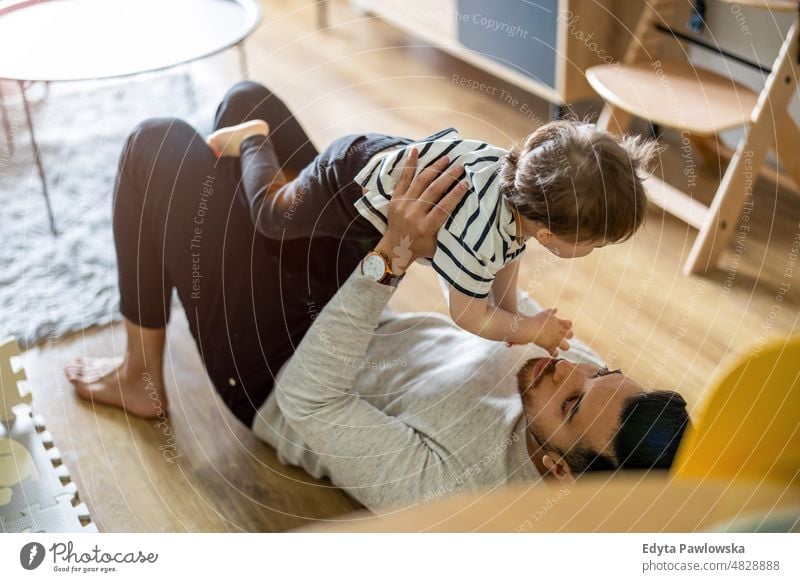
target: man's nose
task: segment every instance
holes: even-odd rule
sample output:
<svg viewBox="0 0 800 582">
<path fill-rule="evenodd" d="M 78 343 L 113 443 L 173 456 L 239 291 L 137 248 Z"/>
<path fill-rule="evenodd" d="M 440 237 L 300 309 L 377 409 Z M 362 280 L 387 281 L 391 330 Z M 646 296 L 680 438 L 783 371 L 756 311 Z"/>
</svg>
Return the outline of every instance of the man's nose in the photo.
<svg viewBox="0 0 800 582">
<path fill-rule="evenodd" d="M 568 380 L 572 380 L 577 372 L 575 364 L 572 363 L 565 360 L 560 360 L 556 362 L 553 379 L 556 384 L 561 384 Z"/>
</svg>

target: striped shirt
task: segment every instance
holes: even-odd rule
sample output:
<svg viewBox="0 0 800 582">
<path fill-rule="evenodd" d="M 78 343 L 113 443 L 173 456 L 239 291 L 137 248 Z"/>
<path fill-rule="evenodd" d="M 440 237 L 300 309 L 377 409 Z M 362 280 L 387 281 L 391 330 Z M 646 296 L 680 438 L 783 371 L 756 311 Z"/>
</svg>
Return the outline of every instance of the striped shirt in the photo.
<svg viewBox="0 0 800 582">
<path fill-rule="evenodd" d="M 474 298 L 487 298 L 496 274 L 502 267 L 519 257 L 525 248 L 524 240 L 516 239 L 517 227 L 513 212 L 501 194 L 499 174 L 507 151 L 479 141 L 462 139 L 455 128 L 449 128 L 369 162 L 354 179 L 367 191 L 355 204 L 359 212 L 381 232 L 386 232 L 388 208 L 396 181 L 402 175 L 403 167 L 400 162 L 413 147 L 419 152 L 418 173 L 444 156 L 450 157 L 450 165 L 459 164 L 464 167 L 468 191 L 438 233 L 435 255 L 431 258 L 431 266 L 457 291 Z"/>
</svg>

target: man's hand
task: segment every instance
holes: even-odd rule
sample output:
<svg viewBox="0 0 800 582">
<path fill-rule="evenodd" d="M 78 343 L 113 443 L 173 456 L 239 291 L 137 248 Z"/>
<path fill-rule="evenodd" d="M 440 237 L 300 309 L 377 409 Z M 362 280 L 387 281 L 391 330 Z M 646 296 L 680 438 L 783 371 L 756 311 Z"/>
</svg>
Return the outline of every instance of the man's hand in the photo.
<svg viewBox="0 0 800 582">
<path fill-rule="evenodd" d="M 415 177 L 418 159 L 417 149 L 411 149 L 402 175 L 395 186 L 393 195 L 389 205 L 387 230 L 375 249 L 390 257 L 392 272 L 398 276 L 402 275 L 411 263 L 419 257 L 432 257 L 436 247 L 436 237 L 439 230 L 468 190 L 468 184 L 463 181 L 454 186 L 446 196 L 441 197 L 463 174 L 463 167 L 456 166 L 445 171 L 450 159 L 444 157 Z"/>
</svg>

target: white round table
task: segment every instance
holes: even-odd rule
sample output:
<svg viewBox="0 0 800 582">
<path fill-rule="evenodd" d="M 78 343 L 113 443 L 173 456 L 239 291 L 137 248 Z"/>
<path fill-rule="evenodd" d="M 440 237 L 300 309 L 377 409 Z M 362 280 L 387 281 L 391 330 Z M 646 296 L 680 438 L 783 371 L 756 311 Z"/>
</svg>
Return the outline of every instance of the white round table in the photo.
<svg viewBox="0 0 800 582">
<path fill-rule="evenodd" d="M 245 77 L 247 66 L 243 43 L 262 21 L 261 9 L 255 0 L 21 0 L 0 6 L 0 78 L 17 82 L 20 88 L 36 166 L 39 174 L 52 232 L 57 233 L 49 196 L 46 177 L 35 136 L 30 109 L 25 91 L 34 82 L 59 82 L 95 80 L 129 76 L 166 69 L 214 55 L 234 47 L 239 48 L 241 71 Z M 8 118 L 0 96 L 0 112 L 7 135 L 11 135 Z"/>
</svg>

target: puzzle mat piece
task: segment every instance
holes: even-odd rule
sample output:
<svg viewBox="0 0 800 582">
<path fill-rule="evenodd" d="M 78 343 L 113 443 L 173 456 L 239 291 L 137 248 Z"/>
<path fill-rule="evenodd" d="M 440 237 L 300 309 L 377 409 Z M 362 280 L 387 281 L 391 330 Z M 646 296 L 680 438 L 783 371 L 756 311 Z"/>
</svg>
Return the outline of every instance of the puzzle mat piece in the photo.
<svg viewBox="0 0 800 582">
<path fill-rule="evenodd" d="M 59 497 L 54 505 L 43 507 L 37 503 L 26 508 L 20 517 L 7 521 L 0 519 L 4 532 L 11 533 L 36 533 L 77 531 L 91 533 L 97 533 L 97 528 L 92 522 L 85 526 L 81 526 L 80 513 L 85 514 L 88 521 L 88 510 L 84 504 L 72 506 L 72 497 L 69 493 Z"/>
<path fill-rule="evenodd" d="M 86 525 L 90 521 L 86 505 L 77 503 L 77 486 L 70 480 L 68 470 L 61 462 L 60 454 L 42 423 L 34 420 L 28 406 L 19 406 L 15 420 L 6 423 L 0 422 L 0 531 L 53 531 L 57 532 L 88 531 Z"/>
<path fill-rule="evenodd" d="M 0 421 L 7 421 L 13 419 L 15 415 L 11 408 L 21 404 L 31 404 L 32 396 L 25 386 L 26 375 L 19 361 L 21 354 L 19 347 L 15 339 L 10 338 L 0 342 Z"/>
</svg>

